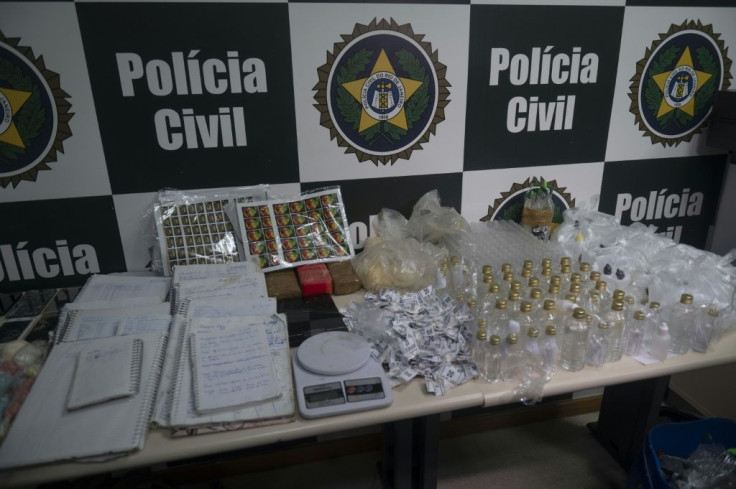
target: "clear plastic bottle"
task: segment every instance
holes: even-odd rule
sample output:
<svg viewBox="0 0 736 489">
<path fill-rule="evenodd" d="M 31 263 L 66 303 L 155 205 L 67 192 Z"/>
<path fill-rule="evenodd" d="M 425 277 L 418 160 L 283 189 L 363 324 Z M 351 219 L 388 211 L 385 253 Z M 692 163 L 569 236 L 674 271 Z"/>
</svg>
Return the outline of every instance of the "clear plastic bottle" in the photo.
<svg viewBox="0 0 736 489">
<path fill-rule="evenodd" d="M 633 312 L 633 316 L 625 328 L 625 347 L 624 347 L 626 355 L 633 356 L 639 354 L 642 349 L 644 333 L 646 326 L 646 317 L 643 311 L 639 310 Z"/>
<path fill-rule="evenodd" d="M 497 335 L 504 338 L 508 335 L 510 315 L 507 307 L 507 301 L 504 299 L 498 299 L 494 310 L 491 316 L 491 319 L 488 325 L 489 327 L 489 333 L 493 335 Z"/>
<path fill-rule="evenodd" d="M 560 309 L 567 312 L 571 312 L 576 308 L 582 305 L 578 303 L 576 295 L 573 293 L 569 292 L 565 294 L 564 298 L 560 303 Z"/>
<path fill-rule="evenodd" d="M 605 321 L 599 321 L 598 326 L 591 331 L 586 353 L 586 363 L 591 366 L 600 367 L 604 365 L 608 359 L 611 340 L 611 332 L 608 323 Z"/>
<path fill-rule="evenodd" d="M 551 284 L 550 284 L 548 288 L 547 294 L 546 294 L 544 299 L 547 300 L 551 300 L 556 301 L 560 299 L 559 294 L 560 290 L 559 289 L 559 285 Z"/>
<path fill-rule="evenodd" d="M 607 311 L 611 308 L 612 300 L 612 296 L 611 292 L 607 290 L 607 283 L 602 280 L 598 280 L 595 285 L 595 289 L 598 293 L 600 298 L 600 305 L 601 311 Z"/>
<path fill-rule="evenodd" d="M 576 283 L 580 284 L 582 288 L 582 277 L 580 273 L 576 272 L 572 272 L 570 276 L 570 282 L 571 284 Z"/>
<path fill-rule="evenodd" d="M 565 265 L 561 265 L 559 274 L 561 281 L 560 286 L 562 290 L 568 290 L 570 286 L 571 282 L 572 269 L 571 265 L 567 264 Z"/>
<path fill-rule="evenodd" d="M 492 275 L 483 275 L 482 279 L 478 286 L 478 290 L 476 296 L 479 305 L 481 305 L 483 301 L 488 294 L 490 285 L 494 283 Z"/>
<path fill-rule="evenodd" d="M 488 336 L 489 329 L 487 319 L 483 317 L 481 317 L 477 319 L 476 326 L 476 334 L 482 332 L 486 335 L 486 339 Z"/>
<path fill-rule="evenodd" d="M 542 361 L 541 347 L 539 337 L 539 331 L 536 327 L 530 326 L 526 333 L 526 339 L 522 347 L 530 354 L 532 358 L 540 362 Z"/>
<path fill-rule="evenodd" d="M 511 290 L 511 285 L 514 280 L 514 276 L 512 272 L 507 272 L 502 275 L 504 276 L 500 285 L 500 295 L 507 295 Z"/>
<path fill-rule="evenodd" d="M 581 292 L 581 285 L 578 283 L 570 283 L 568 294 L 569 293 L 574 295 L 574 297 L 571 301 L 578 305 L 582 306 L 583 302 Z"/>
<path fill-rule="evenodd" d="M 505 274 L 509 273 L 513 273 L 513 268 L 511 264 L 509 263 L 503 263 L 501 267 L 501 273 L 505 275 Z"/>
<path fill-rule="evenodd" d="M 553 324 L 548 324 L 545 328 L 545 336 L 542 338 L 540 347 L 543 367 L 548 376 L 552 374 L 556 369 L 559 358 L 559 348 L 557 336 L 557 327 Z"/>
<path fill-rule="evenodd" d="M 576 308 L 566 321 L 565 328 L 560 355 L 561 357 L 561 367 L 570 371 L 578 371 L 584 368 L 586 360 L 586 351 L 588 340 L 588 335 L 589 327 L 586 318 L 586 311 L 582 308 Z"/>
<path fill-rule="evenodd" d="M 672 307 L 669 317 L 668 325 L 671 337 L 670 352 L 677 354 L 684 354 L 689 350 L 694 330 L 695 316 L 695 312 L 693 306 L 693 296 L 686 293 L 681 295 L 680 302 Z"/>
<path fill-rule="evenodd" d="M 596 315 L 600 315 L 602 311 L 600 307 L 600 296 L 597 290 L 590 290 L 587 295 L 587 299 L 584 307 L 592 314 Z"/>
<path fill-rule="evenodd" d="M 517 314 L 515 318 L 519 325 L 519 333 L 525 337 L 526 337 L 530 328 L 534 326 L 534 320 L 533 315 L 532 304 L 528 301 L 521 301 L 520 310 Z"/>
<path fill-rule="evenodd" d="M 449 266 L 447 261 L 443 260 L 440 265 L 437 272 L 436 277 L 435 290 L 438 297 L 443 297 L 446 293 L 451 295 L 451 289 L 448 285 Z"/>
<path fill-rule="evenodd" d="M 551 277 L 553 276 L 552 268 L 550 267 L 543 267 L 540 271 L 540 284 L 543 288 L 547 288 L 549 286 Z"/>
<path fill-rule="evenodd" d="M 479 367 L 481 377 L 488 382 L 494 382 L 498 380 L 500 376 L 502 360 L 503 356 L 500 337 L 493 334 L 488 342 L 489 352 L 485 359 L 483 367 Z"/>
<path fill-rule="evenodd" d="M 474 362 L 482 375 L 482 370 L 490 350 L 487 333 L 484 329 L 479 329 L 475 335 L 471 347 L 471 355 Z"/>
<path fill-rule="evenodd" d="M 491 283 L 488 288 L 486 292 L 480 300 L 479 306 L 480 314 L 487 319 L 489 319 L 495 308 L 496 302 L 499 297 L 499 285 L 496 283 Z"/>
<path fill-rule="evenodd" d="M 656 334 L 653 337 L 647 351 L 650 356 L 660 361 L 666 361 L 670 347 L 671 337 L 669 333 L 669 329 L 666 322 L 662 322 L 658 325 Z"/>
<path fill-rule="evenodd" d="M 502 361 L 501 374 L 502 381 L 518 381 L 523 379 L 524 375 L 524 351 L 518 343 L 518 336 L 515 334 L 509 334 L 506 339 L 506 352 Z"/>
<path fill-rule="evenodd" d="M 534 318 L 535 324 L 538 328 L 543 328 L 549 325 L 556 325 L 559 321 L 558 312 L 556 306 L 556 301 L 549 299 L 545 299 L 543 302 L 542 308 L 537 312 Z"/>
<path fill-rule="evenodd" d="M 703 313 L 701 312 L 695 325 L 695 331 L 692 338 L 691 347 L 693 351 L 706 353 L 713 339 L 718 319 L 718 310 L 714 307 L 710 307 Z"/>
<path fill-rule="evenodd" d="M 534 264 L 532 260 L 530 259 L 525 259 L 522 264 L 522 270 L 530 270 L 533 274 L 534 268 Z"/>
<path fill-rule="evenodd" d="M 522 290 L 522 283 L 519 281 L 515 280 L 511 282 L 509 294 L 514 293 L 518 293 L 521 298 Z"/>
<path fill-rule="evenodd" d="M 467 302 L 467 306 L 470 313 L 474 322 L 477 318 L 481 317 L 479 315 L 479 310 L 477 306 L 477 302 L 475 298 L 470 298 Z"/>
<path fill-rule="evenodd" d="M 460 294 L 464 294 L 464 281 L 463 266 L 459 257 L 454 255 L 450 257 L 448 281 L 448 287 L 451 292 L 450 296 L 456 297 Z"/>
<path fill-rule="evenodd" d="M 600 280 L 601 274 L 597 271 L 591 271 L 588 277 L 588 279 L 583 281 L 583 287 L 584 291 L 588 292 L 595 289 L 597 281 Z"/>
<path fill-rule="evenodd" d="M 529 301 L 532 305 L 532 314 L 536 314 L 542 307 L 542 293 L 541 289 L 535 287 L 530 289 L 529 294 Z"/>
<path fill-rule="evenodd" d="M 658 327 L 662 322 L 663 320 L 661 316 L 661 307 L 660 303 L 656 301 L 649 302 L 649 308 L 646 313 L 646 322 L 644 334 L 643 345 L 644 350 L 648 351 L 652 340 L 657 334 Z"/>
<path fill-rule="evenodd" d="M 605 314 L 604 318 L 609 330 L 610 340 L 607 359 L 608 362 L 615 362 L 621 360 L 623 354 L 624 346 L 623 337 L 625 321 L 624 310 L 624 303 L 621 301 L 614 301 L 611 306 L 611 309 Z"/>
<path fill-rule="evenodd" d="M 511 315 L 519 312 L 520 308 L 520 296 L 518 292 L 513 291 L 509 293 L 507 300 L 507 307 Z"/>
<path fill-rule="evenodd" d="M 586 262 L 581 262 L 579 265 L 579 273 L 580 273 L 582 277 L 588 277 L 590 273 L 591 269 L 591 267 L 590 263 Z"/>
</svg>

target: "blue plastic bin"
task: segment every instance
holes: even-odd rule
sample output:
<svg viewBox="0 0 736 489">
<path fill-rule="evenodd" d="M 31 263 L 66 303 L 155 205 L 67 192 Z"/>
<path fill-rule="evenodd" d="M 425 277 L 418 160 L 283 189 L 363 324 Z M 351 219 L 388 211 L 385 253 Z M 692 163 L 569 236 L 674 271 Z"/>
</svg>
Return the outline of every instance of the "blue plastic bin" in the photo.
<svg viewBox="0 0 736 489">
<path fill-rule="evenodd" d="M 670 485 L 663 476 L 657 452 L 661 452 L 677 457 L 688 458 L 695 449 L 702 443 L 711 443 L 722 444 L 727 448 L 736 447 L 736 424 L 733 420 L 722 418 L 708 418 L 700 420 L 687 422 L 669 423 L 658 425 L 651 429 L 641 453 L 629 472 L 627 487 L 633 489 L 671 489 L 675 486 Z"/>
</svg>

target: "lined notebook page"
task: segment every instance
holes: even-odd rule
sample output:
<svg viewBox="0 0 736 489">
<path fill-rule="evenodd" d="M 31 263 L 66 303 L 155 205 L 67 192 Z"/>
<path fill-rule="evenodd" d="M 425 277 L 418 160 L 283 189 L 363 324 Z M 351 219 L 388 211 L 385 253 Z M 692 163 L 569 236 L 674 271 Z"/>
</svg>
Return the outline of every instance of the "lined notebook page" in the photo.
<svg viewBox="0 0 736 489">
<path fill-rule="evenodd" d="M 197 328 L 189 338 L 193 373 L 193 384 L 196 408 L 198 412 L 205 413 L 234 408 L 271 399 L 279 395 L 275 377 L 265 329 L 262 325 L 241 326 L 236 324 L 228 326 L 220 325 L 213 328 Z"/>
<path fill-rule="evenodd" d="M 87 281 L 81 292 L 76 297 L 75 302 L 84 302 L 104 300 L 110 300 L 127 299 L 135 297 L 155 297 L 159 302 L 163 302 L 168 294 L 170 283 L 169 279 L 161 277 L 146 277 L 123 275 L 92 275 Z"/>
</svg>

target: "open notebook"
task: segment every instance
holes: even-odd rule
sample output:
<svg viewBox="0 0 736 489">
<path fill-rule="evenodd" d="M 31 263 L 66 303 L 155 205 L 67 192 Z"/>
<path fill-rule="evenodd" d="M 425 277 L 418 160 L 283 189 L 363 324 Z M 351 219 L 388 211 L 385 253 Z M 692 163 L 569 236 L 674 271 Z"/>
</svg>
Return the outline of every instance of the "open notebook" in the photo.
<svg viewBox="0 0 736 489">
<path fill-rule="evenodd" d="M 244 421 L 256 421 L 295 416 L 295 412 L 288 341 L 287 324 L 283 315 L 269 315 L 267 316 L 248 316 L 224 318 L 193 318 L 189 324 L 185 323 L 180 340 L 179 360 L 174 378 L 173 395 L 170 417 L 171 427 L 193 427 L 218 423 L 228 423 Z M 191 343 L 190 334 L 204 327 L 213 327 L 219 324 L 228 327 L 235 323 L 243 327 L 260 327 L 265 331 L 275 377 L 277 397 L 253 404 L 221 411 L 203 413 L 197 410 L 193 377 Z"/>
<path fill-rule="evenodd" d="M 54 347 L 0 449 L 0 469 L 69 460 L 93 459 L 98 460 L 123 455 L 143 447 L 147 432 L 160 372 L 166 338 L 163 333 L 145 333 L 134 335 L 110 337 L 77 342 L 62 343 Z M 113 399 L 70 410 L 67 406 L 79 355 L 97 348 L 107 351 L 136 340 L 142 341 L 142 354 L 140 360 L 140 384 L 135 392 Z"/>
</svg>

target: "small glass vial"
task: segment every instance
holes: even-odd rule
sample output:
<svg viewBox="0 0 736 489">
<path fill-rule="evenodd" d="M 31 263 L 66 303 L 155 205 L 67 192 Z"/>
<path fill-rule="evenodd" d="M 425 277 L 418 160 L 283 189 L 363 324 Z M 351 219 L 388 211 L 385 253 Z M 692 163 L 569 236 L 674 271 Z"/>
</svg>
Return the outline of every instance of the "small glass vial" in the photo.
<svg viewBox="0 0 736 489">
<path fill-rule="evenodd" d="M 500 337 L 496 335 L 492 335 L 488 343 L 489 348 L 489 352 L 485 359 L 483 367 L 478 366 L 481 378 L 488 382 L 494 382 L 498 380 L 500 376 L 502 360 L 503 356 Z"/>
<path fill-rule="evenodd" d="M 530 289 L 535 288 L 540 288 L 540 281 L 538 277 L 534 276 L 533 276 L 529 278 L 528 282 L 528 286 Z"/>
<path fill-rule="evenodd" d="M 598 315 L 601 313 L 600 302 L 600 295 L 596 290 L 592 290 L 588 293 L 586 305 L 586 309 L 592 314 Z"/>
<path fill-rule="evenodd" d="M 520 296 L 519 292 L 511 291 L 508 296 L 507 303 L 507 307 L 511 316 L 519 312 L 520 308 Z"/>
<path fill-rule="evenodd" d="M 642 348 L 644 333 L 646 326 L 646 317 L 643 311 L 638 310 L 633 313 L 631 321 L 627 323 L 627 326 L 625 332 L 625 351 L 626 355 L 633 356 L 639 354 Z"/>
<path fill-rule="evenodd" d="M 534 264 L 532 260 L 530 259 L 525 259 L 522 264 L 522 270 L 527 270 L 533 271 L 534 267 Z"/>
<path fill-rule="evenodd" d="M 607 290 L 607 283 L 602 280 L 598 280 L 595 285 L 595 289 L 598 293 L 600 298 L 600 303 L 601 311 L 606 311 L 611 308 L 612 300 L 612 296 L 611 292 Z"/>
<path fill-rule="evenodd" d="M 549 299 L 544 299 L 542 307 L 536 314 L 535 319 L 535 324 L 540 326 L 554 324 L 558 324 L 558 313 L 556 307 L 556 301 Z"/>
<path fill-rule="evenodd" d="M 609 329 L 610 340 L 607 361 L 614 362 L 621 360 L 624 348 L 623 341 L 623 337 L 625 321 L 624 310 L 624 303 L 621 301 L 614 301 L 609 312 L 604 317 L 604 321 L 606 322 Z"/>
<path fill-rule="evenodd" d="M 456 296 L 464 292 L 464 281 L 463 266 L 459 257 L 454 255 L 450 257 L 450 259 L 448 282 L 448 288 L 452 291 L 451 296 Z"/>
<path fill-rule="evenodd" d="M 519 333 L 526 336 L 530 328 L 535 324 L 532 313 L 533 313 L 532 306 L 531 302 L 527 301 L 521 301 L 520 310 L 515 319 L 519 325 Z"/>
<path fill-rule="evenodd" d="M 550 267 L 546 268 L 542 268 L 540 272 L 540 278 L 541 276 L 540 282 L 543 286 L 548 287 L 550 283 L 550 280 L 553 275 L 552 269 L 553 268 Z"/>
<path fill-rule="evenodd" d="M 586 354 L 587 365 L 598 367 L 603 366 L 607 361 L 610 344 L 610 333 L 609 326 L 606 321 L 598 321 L 598 327 L 591 332 Z"/>
<path fill-rule="evenodd" d="M 693 296 L 686 293 L 681 295 L 680 302 L 672 307 L 669 318 L 668 325 L 671 338 L 670 348 L 670 352 L 677 354 L 684 354 L 689 350 L 694 329 L 695 317 L 695 312 L 693 308 Z"/>
<path fill-rule="evenodd" d="M 666 360 L 670 349 L 671 337 L 669 333 L 669 329 L 665 321 L 658 325 L 656 334 L 653 337 L 647 351 L 650 356 L 662 362 Z"/>
<path fill-rule="evenodd" d="M 569 293 L 573 294 L 575 298 L 573 300 L 574 303 L 580 305 L 582 304 L 581 287 L 582 286 L 578 283 L 571 283 L 569 289 Z"/>
<path fill-rule="evenodd" d="M 551 284 L 550 283 L 547 293 L 545 297 L 545 300 L 550 300 L 557 301 L 559 298 L 559 291 L 560 293 L 559 285 Z"/>
<path fill-rule="evenodd" d="M 541 268 L 552 268 L 552 261 L 550 258 L 546 257 L 542 259 L 541 264 Z"/>
<path fill-rule="evenodd" d="M 588 279 L 584 281 L 584 289 L 588 291 L 595 290 L 595 287 L 598 280 L 600 280 L 601 274 L 597 271 L 591 271 Z"/>
<path fill-rule="evenodd" d="M 471 315 L 474 319 L 479 317 L 479 311 L 477 305 L 477 300 L 473 298 L 471 298 L 467 301 L 467 305 Z"/>
<path fill-rule="evenodd" d="M 559 357 L 559 349 L 556 326 L 552 324 L 548 324 L 545 328 L 545 335 L 542 339 L 540 347 L 543 367 L 548 376 L 552 374 L 556 369 Z"/>
<path fill-rule="evenodd" d="M 542 307 L 542 293 L 541 289 L 535 287 L 530 289 L 529 296 L 529 301 L 532 305 L 532 314 L 536 314 Z"/>
<path fill-rule="evenodd" d="M 527 338 L 524 344 L 524 349 L 531 354 L 533 358 L 541 360 L 542 359 L 541 352 L 541 346 L 539 340 L 539 331 L 536 327 L 532 326 L 527 329 L 526 334 Z"/>
<path fill-rule="evenodd" d="M 502 381 L 517 381 L 522 380 L 524 373 L 524 360 L 523 351 L 518 343 L 518 338 L 516 334 L 509 334 L 506 339 L 506 350 L 505 355 L 502 361 L 501 374 Z"/>
<path fill-rule="evenodd" d="M 579 266 L 579 271 L 581 275 L 586 277 L 589 276 L 590 270 L 591 272 L 591 267 L 590 263 L 586 262 L 581 262 Z"/>
<path fill-rule="evenodd" d="M 514 280 L 514 275 L 510 272 L 504 272 L 501 284 L 501 289 L 500 293 L 503 295 L 507 295 L 511 290 L 511 285 Z"/>
<path fill-rule="evenodd" d="M 701 312 L 699 320 L 696 323 L 691 345 L 693 351 L 705 353 L 710 345 L 715 331 L 718 318 L 718 310 L 714 307 L 709 307 L 703 315 Z"/>
<path fill-rule="evenodd" d="M 488 334 L 488 322 L 486 318 L 482 317 L 478 318 L 476 323 L 477 327 L 476 329 L 476 333 L 484 332 L 484 335 L 485 333 L 487 338 Z"/>
<path fill-rule="evenodd" d="M 492 360 L 491 358 L 492 346 L 488 339 L 485 331 L 481 331 L 479 330 L 476 335 L 475 340 L 472 346 L 472 357 L 475 364 L 479 371 L 480 377 L 489 382 L 493 382 L 495 380 L 492 376 Z M 496 350 L 500 360 L 500 351 Z"/>
<path fill-rule="evenodd" d="M 561 358 L 561 367 L 570 371 L 578 371 L 583 369 L 585 365 L 589 326 L 586 317 L 586 311 L 582 308 L 576 308 L 566 322 L 560 354 Z"/>
<path fill-rule="evenodd" d="M 505 274 L 509 273 L 513 273 L 513 268 L 511 264 L 509 263 L 503 263 L 501 267 L 501 273 L 505 275 Z"/>
<path fill-rule="evenodd" d="M 511 282 L 510 287 L 510 293 L 519 293 L 521 296 L 522 288 L 522 283 L 519 281 L 515 280 Z"/>
<path fill-rule="evenodd" d="M 649 308 L 646 313 L 646 323 L 644 335 L 643 346 L 645 351 L 648 351 L 650 343 L 656 334 L 659 326 L 662 322 L 661 313 L 661 308 L 660 303 L 656 301 L 649 302 Z"/>
<path fill-rule="evenodd" d="M 510 316 L 507 307 L 507 301 L 504 299 L 498 299 L 494 310 L 491 316 L 491 319 L 489 323 L 489 332 L 493 335 L 498 335 L 505 338 L 508 333 Z"/>
</svg>

